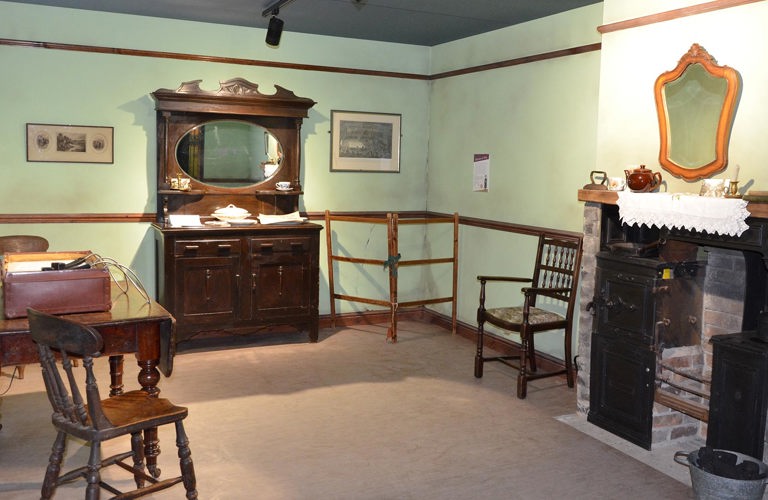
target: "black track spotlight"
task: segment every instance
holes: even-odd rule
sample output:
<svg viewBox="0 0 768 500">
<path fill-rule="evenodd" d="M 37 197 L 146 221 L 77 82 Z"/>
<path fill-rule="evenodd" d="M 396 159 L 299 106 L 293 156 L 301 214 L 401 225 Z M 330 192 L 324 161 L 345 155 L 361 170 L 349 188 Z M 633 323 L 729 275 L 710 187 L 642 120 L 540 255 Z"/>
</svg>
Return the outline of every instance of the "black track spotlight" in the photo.
<svg viewBox="0 0 768 500">
<path fill-rule="evenodd" d="M 283 29 L 284 24 L 283 20 L 279 19 L 277 16 L 277 11 L 275 11 L 270 19 L 266 36 L 266 44 L 272 47 L 276 47 L 279 45 Z"/>
<path fill-rule="evenodd" d="M 284 24 L 283 20 L 278 18 L 280 8 L 281 8 L 294 0 L 273 0 L 262 12 L 261 14 L 263 18 L 271 15 L 265 41 L 268 46 L 275 47 L 279 46 Z"/>
</svg>

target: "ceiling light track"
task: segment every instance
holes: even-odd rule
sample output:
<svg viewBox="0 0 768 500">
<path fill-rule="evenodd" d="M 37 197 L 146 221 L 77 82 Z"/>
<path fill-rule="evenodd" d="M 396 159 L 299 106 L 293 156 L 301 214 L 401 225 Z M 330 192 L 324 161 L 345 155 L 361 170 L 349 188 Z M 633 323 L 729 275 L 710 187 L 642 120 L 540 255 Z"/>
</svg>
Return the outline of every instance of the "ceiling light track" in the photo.
<svg viewBox="0 0 768 500">
<path fill-rule="evenodd" d="M 266 17 L 271 15 L 275 16 L 279 13 L 279 9 L 284 6 L 290 3 L 295 0 L 276 0 L 267 7 L 262 11 L 262 17 Z"/>
</svg>

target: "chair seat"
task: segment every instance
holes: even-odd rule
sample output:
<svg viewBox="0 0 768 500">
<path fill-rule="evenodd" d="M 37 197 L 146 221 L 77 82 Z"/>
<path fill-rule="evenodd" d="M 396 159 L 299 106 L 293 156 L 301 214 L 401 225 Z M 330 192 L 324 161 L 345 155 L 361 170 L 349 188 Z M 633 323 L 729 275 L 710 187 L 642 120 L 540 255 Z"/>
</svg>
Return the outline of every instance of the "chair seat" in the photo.
<svg viewBox="0 0 768 500">
<path fill-rule="evenodd" d="M 523 306 L 515 307 L 491 308 L 485 310 L 486 320 L 492 323 L 498 321 L 508 325 L 520 325 L 523 321 Z M 566 318 L 559 314 L 532 306 L 529 310 L 528 321 L 530 325 L 538 325 L 564 322 Z"/>
<path fill-rule="evenodd" d="M 153 397 L 141 390 L 136 390 L 102 400 L 101 403 L 103 414 L 113 426 L 102 431 L 94 431 L 89 418 L 87 427 L 77 425 L 66 419 L 60 419 L 54 414 L 53 422 L 55 426 L 85 440 L 105 440 L 113 437 L 132 433 L 150 426 L 159 426 L 184 419 L 188 414 L 188 408 L 174 405 L 168 399 Z"/>
</svg>

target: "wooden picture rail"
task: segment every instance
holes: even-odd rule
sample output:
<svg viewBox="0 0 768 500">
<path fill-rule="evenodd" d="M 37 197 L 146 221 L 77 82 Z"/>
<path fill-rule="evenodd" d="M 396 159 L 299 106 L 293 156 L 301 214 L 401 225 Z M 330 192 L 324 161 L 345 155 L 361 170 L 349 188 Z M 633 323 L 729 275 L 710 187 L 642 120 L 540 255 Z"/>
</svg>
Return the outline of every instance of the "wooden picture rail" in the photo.
<svg viewBox="0 0 768 500">
<path fill-rule="evenodd" d="M 327 246 L 331 323 L 331 328 L 335 327 L 336 314 L 335 299 L 365 303 L 389 308 L 390 324 L 387 334 L 387 341 L 397 342 L 397 313 L 400 306 L 405 308 L 440 303 L 451 303 L 452 334 L 456 332 L 456 309 L 458 262 L 458 236 L 459 218 L 457 212 L 450 217 L 402 218 L 396 213 L 387 213 L 385 217 L 365 216 L 333 215 L 330 211 L 325 211 L 325 223 Z M 388 256 L 387 260 L 342 256 L 333 253 L 331 225 L 332 221 L 374 224 L 385 224 L 387 228 Z M 398 225 L 427 224 L 444 224 L 453 223 L 453 240 L 452 257 L 425 259 L 402 259 L 398 246 Z M 398 267 L 452 263 L 452 292 L 450 296 L 431 298 L 402 302 L 398 302 Z M 358 264 L 382 266 L 389 269 L 389 299 L 376 299 L 343 294 L 335 292 L 334 262 L 345 262 Z"/>
</svg>

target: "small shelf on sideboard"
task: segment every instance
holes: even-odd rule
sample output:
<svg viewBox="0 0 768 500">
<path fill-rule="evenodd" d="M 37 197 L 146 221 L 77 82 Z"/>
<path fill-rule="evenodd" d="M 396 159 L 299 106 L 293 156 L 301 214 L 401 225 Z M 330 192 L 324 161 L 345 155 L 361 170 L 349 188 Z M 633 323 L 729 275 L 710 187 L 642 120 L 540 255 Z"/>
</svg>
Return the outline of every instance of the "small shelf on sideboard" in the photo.
<svg viewBox="0 0 768 500">
<path fill-rule="evenodd" d="M 303 190 L 293 190 L 289 191 L 279 190 L 258 190 L 250 193 L 257 196 L 273 195 L 278 196 L 289 196 L 302 195 L 304 194 Z M 165 189 L 158 189 L 158 194 L 163 195 L 195 196 L 199 196 L 208 194 L 205 190 L 186 190 L 188 191 Z"/>
<path fill-rule="evenodd" d="M 259 190 L 254 192 L 257 195 L 274 195 L 281 196 L 300 195 L 304 194 L 302 190 L 289 190 L 291 191 L 283 190 Z"/>
<path fill-rule="evenodd" d="M 185 190 L 187 191 L 168 189 L 158 189 L 157 192 L 158 194 L 167 195 L 195 196 L 205 195 L 207 193 L 203 190 Z"/>
</svg>

